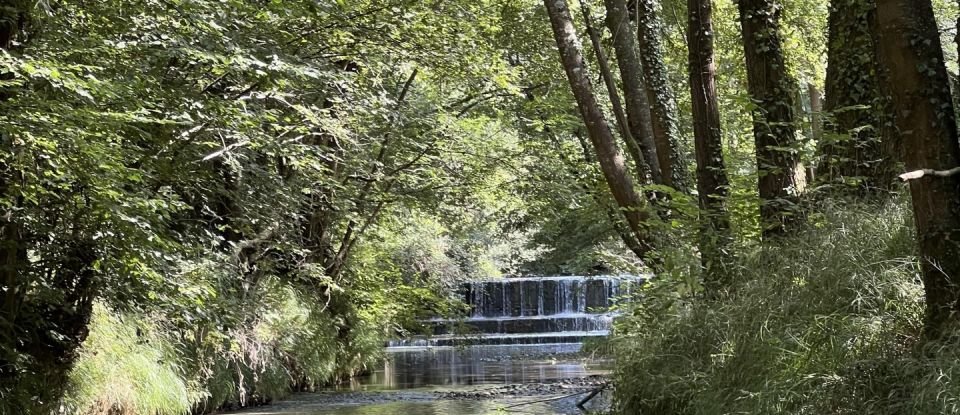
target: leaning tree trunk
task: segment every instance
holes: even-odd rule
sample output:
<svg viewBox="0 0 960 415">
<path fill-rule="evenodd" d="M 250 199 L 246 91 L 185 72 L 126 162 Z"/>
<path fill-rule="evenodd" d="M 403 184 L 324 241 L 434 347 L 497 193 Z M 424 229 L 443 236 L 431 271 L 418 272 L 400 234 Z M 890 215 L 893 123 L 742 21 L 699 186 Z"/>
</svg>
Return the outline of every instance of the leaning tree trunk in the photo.
<svg viewBox="0 0 960 415">
<path fill-rule="evenodd" d="M 830 133 L 819 145 L 820 157 L 819 174 L 824 182 L 842 185 L 841 189 L 852 190 L 861 195 L 876 194 L 880 191 L 889 190 L 895 179 L 896 172 L 887 160 L 899 160 L 899 154 L 888 154 L 883 150 L 891 148 L 883 143 L 898 139 L 895 132 L 884 119 L 885 99 L 881 91 L 875 44 L 871 36 L 872 21 L 875 17 L 875 4 L 873 0 L 833 0 L 829 14 L 828 64 L 825 89 L 826 95 L 824 110 L 831 115 L 825 126 Z"/>
<path fill-rule="evenodd" d="M 626 109 L 629 128 L 632 136 L 636 141 L 651 172 L 651 178 L 654 184 L 665 184 L 654 138 L 650 108 L 642 67 L 637 48 L 635 31 L 630 21 L 625 0 L 604 0 L 607 13 L 606 24 L 612 35 L 613 45 L 626 101 Z"/>
<path fill-rule="evenodd" d="M 779 19 L 781 7 L 775 0 L 740 0 L 738 4 L 746 62 L 749 93 L 756 107 L 753 112 L 753 123 L 759 180 L 758 187 L 761 204 L 761 224 L 765 237 L 784 232 L 797 215 L 796 202 L 806 186 L 805 172 L 800 159 L 794 110 L 796 83 L 787 73 L 779 30 Z"/>
<path fill-rule="evenodd" d="M 960 167 L 960 148 L 940 39 L 930 0 L 877 0 L 878 53 L 882 65 L 887 69 L 896 125 L 902 133 L 905 148 L 904 159 L 908 171 L 923 169 L 944 171 Z M 910 187 L 919 247 L 926 302 L 925 335 L 930 340 L 946 334 L 947 328 L 956 324 L 960 310 L 960 203 L 960 176 L 929 174 L 910 181 Z"/>
<path fill-rule="evenodd" d="M 656 183 L 660 184 L 660 171 L 654 172 L 643 155 L 649 153 L 649 149 L 644 149 L 632 130 L 626 114 L 608 59 L 601 42 L 600 35 L 593 25 L 590 8 L 585 2 L 581 0 L 581 10 L 583 14 L 585 26 L 597 59 L 600 72 L 606 87 L 616 121 L 627 149 L 636 166 L 637 176 L 641 182 L 648 180 L 648 177 Z"/>
<path fill-rule="evenodd" d="M 688 192 L 689 182 L 685 168 L 686 163 L 681 152 L 675 96 L 669 79 L 664 57 L 664 50 L 661 39 L 662 23 L 656 8 L 656 0 L 637 0 L 637 20 L 639 48 L 646 83 L 648 99 L 651 105 L 652 125 L 658 155 L 665 184 L 683 192 Z"/>
<path fill-rule="evenodd" d="M 705 285 L 709 293 L 715 293 L 727 285 L 727 273 L 724 266 L 732 240 L 726 203 L 729 192 L 729 185 L 722 152 L 722 141 L 719 110 L 715 79 L 716 66 L 714 59 L 714 49 L 711 0 L 688 0 L 688 18 L 689 72 L 697 169 L 697 187 L 701 212 L 700 246 L 701 260 L 705 275 Z"/>
<path fill-rule="evenodd" d="M 588 132 L 589 137 L 596 152 L 597 158 L 605 179 L 632 232 L 639 242 L 635 252 L 641 259 L 645 259 L 652 250 L 644 221 L 649 218 L 642 199 L 637 192 L 625 165 L 624 159 L 615 141 L 611 130 L 597 102 L 582 53 L 582 48 L 575 29 L 566 0 L 544 0 L 560 55 L 561 61 Z"/>
<path fill-rule="evenodd" d="M 634 252 L 641 252 L 642 248 L 617 207 L 609 202 L 606 196 L 594 191 L 595 187 L 583 181 L 580 185 L 581 190 L 589 194 L 596 204 L 603 209 L 613 229 L 628 248 Z M 581 148 L 583 162 L 590 164 L 594 164 L 596 160 L 590 147 L 591 146 L 579 129 L 574 133 Z M 574 177 L 581 176 L 577 167 L 563 156 L 563 152 L 559 151 L 561 156 L 571 169 Z"/>
</svg>

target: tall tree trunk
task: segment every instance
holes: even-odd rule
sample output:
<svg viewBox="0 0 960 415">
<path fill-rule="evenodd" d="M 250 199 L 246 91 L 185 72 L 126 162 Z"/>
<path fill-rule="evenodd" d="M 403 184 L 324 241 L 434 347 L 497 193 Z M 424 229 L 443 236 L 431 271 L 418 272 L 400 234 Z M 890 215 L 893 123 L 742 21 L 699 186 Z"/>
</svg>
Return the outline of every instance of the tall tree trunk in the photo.
<svg viewBox="0 0 960 415">
<path fill-rule="evenodd" d="M 780 5 L 774 0 L 740 0 L 738 4 L 746 62 L 749 93 L 756 107 L 753 112 L 753 123 L 759 180 L 758 188 L 761 201 L 761 224 L 765 237 L 784 232 L 797 215 L 796 202 L 806 186 L 805 173 L 798 150 L 794 105 L 796 83 L 787 73 L 779 30 Z"/>
<path fill-rule="evenodd" d="M 807 91 L 810 102 L 810 115 L 811 133 L 813 140 L 818 141 L 822 139 L 823 133 L 823 120 L 822 116 L 823 108 L 823 95 L 814 83 L 807 83 Z"/>
<path fill-rule="evenodd" d="M 686 165 L 680 146 L 680 140 L 677 122 L 677 110 L 675 98 L 664 59 L 664 51 L 661 39 L 662 21 L 656 9 L 656 0 L 637 0 L 637 20 L 639 48 L 646 83 L 648 99 L 651 105 L 652 127 L 663 177 L 666 184 L 682 192 L 688 192 L 689 186 L 686 169 Z"/>
<path fill-rule="evenodd" d="M 810 104 L 810 127 L 811 137 L 815 143 L 820 143 L 823 139 L 823 95 L 814 83 L 808 83 L 807 88 Z M 816 181 L 816 163 L 811 163 L 811 166 L 806 166 L 806 183 L 812 183 Z"/>
<path fill-rule="evenodd" d="M 611 204 L 605 195 L 598 194 L 590 184 L 586 183 L 581 183 L 581 189 L 588 194 L 590 194 L 595 203 L 603 209 L 614 230 L 627 247 L 633 252 L 642 252 L 642 248 L 637 239 L 631 231 L 623 216 L 619 213 L 619 209 L 615 205 Z M 579 129 L 574 132 L 582 151 L 582 158 L 585 163 L 593 165 L 596 161 L 587 139 L 583 136 L 582 131 Z M 579 175 L 575 165 L 564 157 L 560 151 L 561 156 L 572 169 L 575 177 Z"/>
<path fill-rule="evenodd" d="M 716 66 L 714 59 L 714 49 L 711 0 L 688 0 L 688 19 L 689 71 L 697 169 L 697 187 L 702 218 L 699 243 L 707 290 L 714 293 L 727 284 L 727 273 L 724 266 L 731 242 L 729 218 L 726 206 L 729 188 L 722 151 L 722 141 L 720 119 L 715 79 Z"/>
<path fill-rule="evenodd" d="M 562 65 L 565 71 L 592 144 L 596 152 L 597 158 L 607 184 L 638 243 L 636 253 L 641 259 L 645 259 L 652 250 L 645 223 L 649 216 L 642 199 L 637 192 L 625 166 L 624 159 L 615 141 L 609 126 L 597 102 L 583 57 L 581 44 L 577 36 L 566 0 L 544 0 L 560 55 Z"/>
<path fill-rule="evenodd" d="M 629 125 L 615 80 L 612 73 L 607 56 L 602 46 L 599 33 L 593 26 L 591 12 L 589 7 L 584 0 L 581 0 L 581 7 L 587 31 L 597 59 L 602 78 L 606 86 L 618 127 L 631 157 L 636 165 L 637 175 L 641 181 L 647 181 L 649 176 L 656 183 L 660 183 L 657 179 L 661 179 L 659 172 L 654 174 L 650 166 L 644 159 L 644 153 L 641 146 Z"/>
<path fill-rule="evenodd" d="M 646 90 L 642 67 L 637 48 L 635 31 L 629 19 L 626 0 L 604 0 L 607 13 L 606 24 L 612 35 L 614 49 L 625 97 L 628 122 L 632 137 L 636 140 L 645 161 L 650 168 L 652 182 L 665 185 L 654 139 L 650 106 Z"/>
<path fill-rule="evenodd" d="M 825 182 L 840 183 L 862 195 L 890 189 L 897 172 L 882 160 L 899 160 L 899 154 L 884 153 L 884 140 L 897 140 L 894 130 L 885 126 L 882 113 L 884 97 L 881 92 L 875 45 L 871 33 L 872 21 L 875 17 L 875 3 L 871 0 L 832 0 L 829 19 L 828 59 L 825 110 L 832 115 L 825 126 L 831 134 L 820 142 L 819 149 L 821 153 L 820 176 Z"/>
<path fill-rule="evenodd" d="M 908 170 L 927 169 L 942 171 L 960 167 L 960 148 L 939 33 L 930 0 L 877 0 L 878 46 L 881 63 L 888 71 L 888 80 L 893 102 L 896 125 L 902 133 L 905 148 L 904 161 Z M 960 308 L 960 203 L 960 175 L 929 175 L 912 180 L 910 186 L 919 247 L 926 302 L 925 334 L 928 339 L 937 338 L 956 322 Z"/>
</svg>

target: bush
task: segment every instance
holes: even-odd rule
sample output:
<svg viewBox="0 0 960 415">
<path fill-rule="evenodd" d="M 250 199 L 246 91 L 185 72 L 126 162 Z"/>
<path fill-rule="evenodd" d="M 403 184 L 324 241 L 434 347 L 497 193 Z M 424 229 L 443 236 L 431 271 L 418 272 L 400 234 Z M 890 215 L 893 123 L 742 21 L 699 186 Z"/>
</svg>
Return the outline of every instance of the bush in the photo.
<svg viewBox="0 0 960 415">
<path fill-rule="evenodd" d="M 943 346 L 919 351 L 916 346 L 922 323 L 923 301 L 909 207 L 899 201 L 874 207 L 828 206 L 809 218 L 807 230 L 763 247 L 742 248 L 733 285 L 715 301 L 690 294 L 684 278 L 661 278 L 644 286 L 643 299 L 632 304 L 615 326 L 617 405 L 621 413 L 678 414 L 782 413 L 803 414 L 831 414 L 957 413 L 960 409 L 960 368 L 958 347 Z"/>
<path fill-rule="evenodd" d="M 112 311 L 98 304 L 91 325 L 91 331 L 76 365 L 70 373 L 70 388 L 62 403 L 62 413 L 81 415 L 179 415 L 208 412 L 219 408 L 251 405 L 279 399 L 299 388 L 314 388 L 361 370 L 381 358 L 385 335 L 379 315 L 370 311 L 358 313 L 347 345 L 341 344 L 333 319 L 321 309 L 307 302 L 289 288 L 274 286 L 265 289 L 269 293 L 259 299 L 258 314 L 244 325 L 222 331 L 208 321 L 199 321 L 187 330 L 177 327 L 165 316 Z"/>
<path fill-rule="evenodd" d="M 447 296 L 457 280 L 467 274 L 450 257 L 446 248 L 457 243 L 443 236 L 444 229 L 436 223 L 418 232 L 382 231 L 378 242 L 361 244 L 343 277 L 336 281 L 317 270 L 283 274 L 264 269 L 253 277 L 231 268 L 231 258 L 218 256 L 179 263 L 175 271 L 165 275 L 165 289 L 150 293 L 143 307 L 122 307 L 124 303 L 106 298 L 96 305 L 89 335 L 69 376 L 69 391 L 61 402 L 61 413 L 72 415 L 181 415 L 270 402 L 297 390 L 314 389 L 369 370 L 383 359 L 386 340 L 423 327 L 419 320 L 427 316 L 456 314 L 463 306 Z M 26 403 L 30 397 L 16 397 Z"/>
</svg>

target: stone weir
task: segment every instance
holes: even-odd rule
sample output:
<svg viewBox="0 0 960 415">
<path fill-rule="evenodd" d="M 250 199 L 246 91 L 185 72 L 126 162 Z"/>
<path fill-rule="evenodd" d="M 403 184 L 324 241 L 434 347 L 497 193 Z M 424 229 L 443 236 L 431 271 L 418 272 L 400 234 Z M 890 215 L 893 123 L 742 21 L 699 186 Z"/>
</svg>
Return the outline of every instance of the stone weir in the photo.
<svg viewBox="0 0 960 415">
<path fill-rule="evenodd" d="M 516 345 L 570 343 L 581 343 L 585 338 L 608 335 L 613 317 L 610 308 L 620 298 L 629 294 L 643 278 L 634 276 L 599 276 L 595 277 L 563 276 L 559 277 L 510 278 L 469 282 L 463 285 L 460 291 L 461 297 L 470 307 L 469 317 L 457 319 L 434 319 L 427 322 L 434 335 L 390 342 L 388 347 L 421 347 L 475 345 Z"/>
</svg>

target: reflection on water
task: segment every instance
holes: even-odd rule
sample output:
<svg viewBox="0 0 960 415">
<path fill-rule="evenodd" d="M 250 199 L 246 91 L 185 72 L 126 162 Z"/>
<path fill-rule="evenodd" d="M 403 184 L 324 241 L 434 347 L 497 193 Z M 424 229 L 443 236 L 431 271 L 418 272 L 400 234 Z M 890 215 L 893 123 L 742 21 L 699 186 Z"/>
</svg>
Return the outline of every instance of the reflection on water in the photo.
<svg viewBox="0 0 960 415">
<path fill-rule="evenodd" d="M 304 408 L 300 410 L 277 411 L 265 410 L 244 413 L 244 415 L 500 415 L 506 413 L 510 413 L 550 415 L 562 413 L 557 411 L 549 402 L 526 405 L 508 408 L 508 406 L 522 401 L 491 402 L 477 401 L 435 401 L 433 402 L 398 402 L 378 404 L 352 405 L 345 405 L 323 408 Z"/>
<path fill-rule="evenodd" d="M 572 354 L 580 350 L 581 344 L 556 344 L 552 345 L 526 345 L 476 346 L 465 348 L 394 348 L 389 350 L 388 360 L 379 370 L 332 391 L 310 394 L 298 394 L 285 401 L 272 406 L 240 412 L 245 415 L 481 415 L 516 413 L 551 415 L 581 413 L 574 407 L 578 397 L 511 407 L 516 404 L 539 401 L 550 396 L 503 396 L 486 400 L 464 399 L 436 400 L 444 395 L 435 391 L 480 391 L 500 385 L 523 383 L 550 383 L 561 379 L 585 377 L 609 372 L 603 362 L 578 358 Z M 598 408 L 609 398 L 605 396 L 591 401 L 591 406 Z"/>
<path fill-rule="evenodd" d="M 484 346 L 462 348 L 399 348 L 391 349 L 383 368 L 366 377 L 358 378 L 351 386 L 352 390 L 375 389 L 403 389 L 473 385 L 547 382 L 559 379 L 583 377 L 595 374 L 604 373 L 602 363 L 573 358 L 570 354 L 579 351 L 581 344 L 557 344 L 553 345 Z"/>
</svg>

